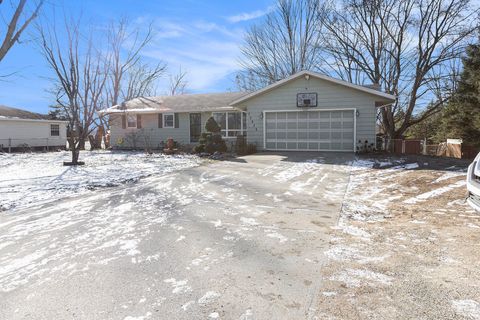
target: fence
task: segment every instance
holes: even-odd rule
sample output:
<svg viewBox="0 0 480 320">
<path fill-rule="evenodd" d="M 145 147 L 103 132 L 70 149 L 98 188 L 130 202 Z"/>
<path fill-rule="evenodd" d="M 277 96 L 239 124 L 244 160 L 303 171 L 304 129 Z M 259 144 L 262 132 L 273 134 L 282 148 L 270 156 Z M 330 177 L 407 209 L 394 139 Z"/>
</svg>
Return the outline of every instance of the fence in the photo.
<svg viewBox="0 0 480 320">
<path fill-rule="evenodd" d="M 420 155 L 427 155 L 443 157 L 448 157 L 466 159 L 473 159 L 480 152 L 480 148 L 463 144 L 455 139 L 450 139 L 444 143 L 427 145 L 426 140 L 411 139 L 413 140 L 397 139 L 391 139 L 385 138 L 380 141 L 379 149 L 397 154 Z"/>
<path fill-rule="evenodd" d="M 48 151 L 51 149 L 66 148 L 66 143 L 64 139 L 54 138 L 26 138 L 22 139 L 6 138 L 2 138 L 0 141 L 0 151 L 7 151 L 9 152 L 21 150 L 23 151 L 30 150 L 44 150 Z"/>
<path fill-rule="evenodd" d="M 407 140 L 403 139 L 392 139 L 384 138 L 381 144 L 381 150 L 388 151 L 397 154 L 408 154 L 412 155 L 425 154 L 427 153 L 426 148 L 426 144 L 425 140 L 416 140 L 412 139 Z"/>
</svg>

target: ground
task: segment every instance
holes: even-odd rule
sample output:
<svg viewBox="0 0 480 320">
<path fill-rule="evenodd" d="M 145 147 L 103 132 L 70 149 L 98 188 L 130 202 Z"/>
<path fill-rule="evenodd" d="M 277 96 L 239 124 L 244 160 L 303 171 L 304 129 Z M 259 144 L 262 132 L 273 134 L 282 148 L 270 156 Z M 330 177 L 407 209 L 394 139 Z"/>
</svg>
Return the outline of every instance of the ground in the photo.
<svg viewBox="0 0 480 320">
<path fill-rule="evenodd" d="M 0 155 L 0 300 L 0 319 L 209 319 L 385 319 L 408 318 L 435 319 L 480 319 L 479 260 L 480 216 L 464 204 L 465 162 L 424 158 L 357 157 L 351 154 L 311 153 L 260 154 L 219 162 L 205 161 L 189 156 L 169 157 L 136 153 L 85 152 L 86 167 L 67 168 L 57 165 L 69 155 L 63 152 L 31 155 Z"/>
</svg>

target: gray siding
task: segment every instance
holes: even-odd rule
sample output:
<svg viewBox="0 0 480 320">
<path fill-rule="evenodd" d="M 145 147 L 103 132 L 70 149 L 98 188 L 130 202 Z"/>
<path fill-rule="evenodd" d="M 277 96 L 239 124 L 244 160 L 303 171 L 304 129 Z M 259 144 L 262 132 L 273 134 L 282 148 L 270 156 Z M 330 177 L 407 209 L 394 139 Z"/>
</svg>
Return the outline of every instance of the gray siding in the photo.
<svg viewBox="0 0 480 320">
<path fill-rule="evenodd" d="M 141 119 L 142 129 L 132 128 L 123 129 L 122 124 L 121 115 L 110 115 L 111 146 L 119 148 L 139 148 L 150 147 L 155 149 L 158 148 L 161 143 L 166 141 L 170 137 L 176 141 L 183 145 L 190 145 L 190 128 L 189 113 L 178 113 L 179 121 L 179 128 L 158 128 L 158 114 L 142 114 Z M 202 132 L 204 129 L 206 120 L 211 116 L 211 112 L 202 112 Z"/>
<path fill-rule="evenodd" d="M 356 108 L 359 112 L 359 116 L 356 119 L 357 132 L 356 133 L 356 140 L 367 140 L 371 143 L 375 143 L 375 125 L 376 119 L 375 96 L 353 89 L 339 85 L 323 80 L 311 77 L 309 81 L 303 78 L 294 80 L 282 86 L 246 101 L 240 106 L 246 109 L 247 113 L 247 139 L 249 143 L 255 143 L 260 150 L 264 148 L 263 121 L 261 115 L 263 111 L 284 110 L 302 110 L 296 106 L 297 93 L 316 92 L 318 95 L 317 108 L 308 108 L 317 110 L 328 109 Z"/>
</svg>

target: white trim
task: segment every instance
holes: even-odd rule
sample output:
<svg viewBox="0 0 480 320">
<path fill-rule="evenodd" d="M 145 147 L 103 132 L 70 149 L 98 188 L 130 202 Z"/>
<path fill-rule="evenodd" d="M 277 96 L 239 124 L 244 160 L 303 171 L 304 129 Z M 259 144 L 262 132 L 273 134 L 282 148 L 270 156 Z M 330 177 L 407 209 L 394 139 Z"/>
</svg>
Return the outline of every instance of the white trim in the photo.
<svg viewBox="0 0 480 320">
<path fill-rule="evenodd" d="M 239 110 L 235 110 L 233 111 L 215 111 L 211 113 L 211 114 L 213 118 L 215 113 L 220 114 L 225 114 L 225 124 L 226 128 L 222 128 L 221 131 L 222 133 L 225 132 L 225 136 L 222 138 L 229 139 L 236 139 L 237 136 L 229 136 L 228 133 L 231 132 L 240 132 L 240 134 L 245 135 L 243 134 L 247 133 L 247 128 L 243 128 L 243 119 L 244 113 L 246 117 L 246 112 L 244 111 Z M 231 113 L 239 113 L 240 115 L 240 129 L 229 129 L 228 126 L 228 114 Z"/>
<path fill-rule="evenodd" d="M 397 98 L 393 95 L 386 93 L 373 89 L 334 78 L 318 73 L 310 71 L 305 70 L 297 73 L 282 80 L 276 82 L 259 90 L 255 91 L 240 98 L 234 101 L 229 104 L 230 106 L 234 106 L 241 103 L 246 101 L 254 97 L 274 89 L 287 83 L 291 81 L 306 75 L 334 83 L 340 85 L 367 93 L 389 100 L 393 103 Z"/>
<path fill-rule="evenodd" d="M 266 111 L 262 111 L 263 123 L 263 140 L 264 148 L 266 151 Z"/>
<path fill-rule="evenodd" d="M 347 150 L 341 150 L 323 149 L 268 149 L 264 148 L 265 151 L 273 151 L 277 152 L 286 151 L 296 151 L 319 152 L 346 152 L 348 153 L 353 151 Z"/>
<path fill-rule="evenodd" d="M 126 128 L 138 128 L 138 121 L 137 121 L 138 119 L 136 114 L 127 114 L 126 117 Z M 133 117 L 135 118 L 134 122 L 135 120 L 135 124 L 134 126 L 130 126 L 129 123 L 129 117 Z"/>
<path fill-rule="evenodd" d="M 50 126 L 50 137 L 56 137 L 60 138 L 61 137 L 60 124 L 58 123 L 50 123 L 49 128 Z M 58 135 L 52 135 L 52 125 L 58 126 Z"/>
<path fill-rule="evenodd" d="M 11 117 L 6 117 L 0 116 L 0 121 L 16 121 L 35 122 L 52 123 L 59 124 L 63 123 L 67 123 L 70 121 L 64 120 L 57 120 L 39 119 L 26 119 Z"/>
<path fill-rule="evenodd" d="M 271 110 L 263 111 L 264 113 L 279 112 L 309 112 L 328 111 L 355 111 L 358 109 L 354 108 L 334 108 L 324 109 L 320 109 L 304 108 L 306 109 L 292 110 Z"/>
<path fill-rule="evenodd" d="M 354 108 L 354 139 L 353 148 L 353 152 L 356 152 L 357 138 L 357 108 Z"/>
<path fill-rule="evenodd" d="M 354 123 L 353 132 L 353 152 L 356 152 L 357 122 L 357 118 L 356 114 L 357 108 L 346 108 L 324 109 L 313 109 L 307 108 L 309 109 L 295 110 L 273 110 L 263 111 L 263 138 L 264 150 L 271 151 L 320 151 L 343 152 L 352 152 L 348 150 L 317 149 L 273 149 L 267 148 L 266 143 L 266 130 L 267 132 L 266 123 L 266 117 L 267 113 L 277 113 L 282 112 L 280 113 L 291 112 L 321 112 L 326 111 L 324 112 L 341 111 L 353 111 L 353 119 Z M 298 117 L 297 122 L 298 124 Z"/>
<path fill-rule="evenodd" d="M 141 109 L 143 108 L 121 109 L 114 109 L 119 106 L 113 106 L 113 107 L 97 111 L 98 115 L 112 115 L 129 113 L 144 114 L 150 114 L 173 113 L 194 113 L 201 112 L 199 113 L 218 112 L 234 112 L 238 110 L 238 109 L 232 106 L 221 107 L 219 108 L 205 109 L 199 110 L 195 109 L 177 110 L 170 108 L 161 109 L 147 108 Z"/>
<path fill-rule="evenodd" d="M 169 128 L 167 129 L 175 128 L 175 113 L 163 113 L 162 116 L 162 128 Z M 173 119 L 173 121 L 172 126 L 166 126 L 165 121 L 165 116 L 169 116 L 171 115 Z"/>
</svg>

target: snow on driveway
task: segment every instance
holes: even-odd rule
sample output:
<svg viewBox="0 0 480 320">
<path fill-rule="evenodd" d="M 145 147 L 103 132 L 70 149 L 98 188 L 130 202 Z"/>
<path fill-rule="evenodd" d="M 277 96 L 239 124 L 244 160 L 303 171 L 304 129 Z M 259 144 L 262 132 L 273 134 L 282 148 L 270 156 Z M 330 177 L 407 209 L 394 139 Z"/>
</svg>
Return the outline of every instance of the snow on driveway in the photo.
<svg viewBox="0 0 480 320">
<path fill-rule="evenodd" d="M 17 319 L 33 313 L 48 318 L 67 318 L 72 310 L 81 310 L 80 318 L 132 319 L 136 318 L 153 319 L 165 317 L 179 319 L 204 318 L 300 318 L 306 314 L 316 287 L 318 269 L 323 259 L 322 249 L 329 244 L 326 235 L 328 228 L 336 222 L 348 180 L 348 161 L 353 157 L 341 155 L 325 159 L 316 155 L 258 155 L 200 166 L 196 157 L 165 157 L 140 154 L 99 152 L 83 156 L 87 166 L 76 168 L 64 168 L 59 164 L 68 157 L 68 153 L 36 154 L 33 160 L 24 155 L 2 156 L 2 171 L 15 170 L 19 174 L 8 173 L 13 180 L 2 177 L 0 187 L 12 189 L 8 209 L 0 213 L 0 319 L 18 310 Z M 31 195 L 37 200 L 28 204 L 21 196 Z M 124 183 L 131 178 L 138 183 Z M 275 205 L 275 199 L 281 201 L 281 206 Z M 108 188 L 98 186 L 119 185 Z"/>
<path fill-rule="evenodd" d="M 85 161 L 86 165 L 75 167 L 67 167 L 62 165 L 63 161 L 70 161 L 71 153 L 64 151 L 60 152 L 25 154 L 12 154 L 0 153 L 0 211 L 5 210 L 25 208 L 29 206 L 46 202 L 55 201 L 64 197 L 86 193 L 94 189 L 116 186 L 125 183 L 138 181 L 138 179 L 155 174 L 163 174 L 197 165 L 201 162 L 199 158 L 192 156 L 167 156 L 160 154 L 149 155 L 142 152 L 101 151 L 81 152 L 80 161 Z"/>
</svg>

